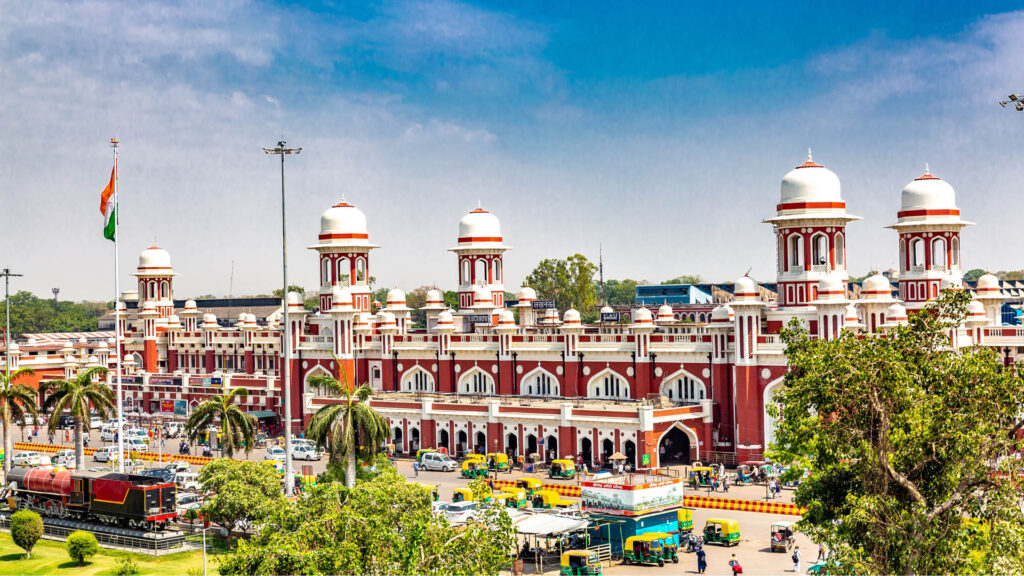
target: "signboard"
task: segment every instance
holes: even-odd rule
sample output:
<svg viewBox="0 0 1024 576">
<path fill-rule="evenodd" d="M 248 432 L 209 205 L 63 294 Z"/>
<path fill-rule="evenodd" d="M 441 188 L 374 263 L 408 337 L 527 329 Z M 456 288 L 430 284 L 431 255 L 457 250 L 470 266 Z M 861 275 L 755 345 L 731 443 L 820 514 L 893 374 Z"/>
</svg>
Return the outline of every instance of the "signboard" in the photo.
<svg viewBox="0 0 1024 576">
<path fill-rule="evenodd" d="M 121 375 L 121 382 L 124 384 L 142 384 L 142 376 L 129 376 Z M 111 375 L 111 382 L 117 383 L 117 379 L 116 375 Z"/>
<path fill-rule="evenodd" d="M 535 310 L 544 310 L 554 308 L 556 307 L 555 300 L 551 299 L 549 300 L 536 300 L 532 302 L 532 308 Z"/>
<path fill-rule="evenodd" d="M 475 324 L 491 324 L 491 319 L 490 315 L 486 314 L 473 314 L 465 316 L 467 322 Z"/>
<path fill-rule="evenodd" d="M 173 411 L 175 415 L 186 416 L 187 414 L 188 404 L 186 400 L 175 400 L 174 403 L 174 411 Z"/>
<path fill-rule="evenodd" d="M 651 460 L 650 456 L 651 455 L 646 453 L 642 455 L 641 462 L 642 466 L 646 468 L 650 467 Z"/>
<path fill-rule="evenodd" d="M 610 312 L 608 313 L 601 313 L 600 318 L 601 322 L 611 322 L 616 323 L 620 321 L 620 312 Z"/>
<path fill-rule="evenodd" d="M 674 508 L 682 505 L 685 479 L 677 478 L 643 484 L 632 484 L 612 482 L 581 482 L 581 503 L 584 511 L 611 515 L 638 516 L 662 510 Z"/>
<path fill-rule="evenodd" d="M 174 400 L 160 400 L 160 413 L 174 413 L 174 404 L 175 404 Z"/>
<path fill-rule="evenodd" d="M 191 376 L 189 380 L 190 385 L 194 385 L 213 386 L 218 387 L 222 385 L 222 377 L 217 377 Z"/>
<path fill-rule="evenodd" d="M 181 379 L 177 377 L 159 376 L 150 376 L 149 381 L 150 385 L 160 386 L 164 386 L 181 385 Z"/>
</svg>

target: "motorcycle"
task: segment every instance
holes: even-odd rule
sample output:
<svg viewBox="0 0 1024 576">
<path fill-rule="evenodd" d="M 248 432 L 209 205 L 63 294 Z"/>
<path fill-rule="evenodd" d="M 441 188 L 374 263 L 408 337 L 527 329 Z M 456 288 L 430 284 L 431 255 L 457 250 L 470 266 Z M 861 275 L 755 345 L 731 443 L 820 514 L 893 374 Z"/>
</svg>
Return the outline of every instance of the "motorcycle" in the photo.
<svg viewBox="0 0 1024 576">
<path fill-rule="evenodd" d="M 700 535 L 691 533 L 688 537 L 687 544 L 686 552 L 689 553 L 693 552 L 700 547 L 703 547 L 704 543 L 704 538 Z"/>
</svg>

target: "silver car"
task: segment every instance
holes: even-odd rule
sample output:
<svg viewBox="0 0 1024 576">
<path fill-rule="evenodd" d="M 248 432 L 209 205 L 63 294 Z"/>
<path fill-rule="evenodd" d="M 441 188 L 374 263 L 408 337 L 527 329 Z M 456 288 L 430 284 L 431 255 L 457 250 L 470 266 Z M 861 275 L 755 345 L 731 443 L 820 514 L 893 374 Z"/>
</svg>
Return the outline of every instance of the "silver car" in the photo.
<svg viewBox="0 0 1024 576">
<path fill-rule="evenodd" d="M 420 465 L 421 469 L 426 470 L 438 470 L 446 472 L 450 472 L 460 468 L 459 464 L 448 456 L 437 452 L 430 452 L 422 455 Z"/>
</svg>

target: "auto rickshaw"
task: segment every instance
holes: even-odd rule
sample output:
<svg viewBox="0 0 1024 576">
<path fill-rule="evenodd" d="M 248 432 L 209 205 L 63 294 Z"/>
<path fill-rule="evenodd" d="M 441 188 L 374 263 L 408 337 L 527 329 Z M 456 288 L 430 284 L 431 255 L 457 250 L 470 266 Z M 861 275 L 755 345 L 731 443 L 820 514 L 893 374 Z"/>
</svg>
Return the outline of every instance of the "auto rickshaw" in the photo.
<svg viewBox="0 0 1024 576">
<path fill-rule="evenodd" d="M 421 464 L 422 460 L 422 456 L 427 453 L 436 452 L 436 450 L 432 448 L 421 449 L 417 450 L 416 457 L 416 462 Z"/>
<path fill-rule="evenodd" d="M 439 491 L 437 486 L 425 484 L 418 484 L 426 489 L 430 490 L 431 494 L 432 501 L 435 502 L 439 501 Z"/>
<path fill-rule="evenodd" d="M 540 480 L 533 478 L 521 478 L 516 481 L 516 487 L 525 490 L 527 494 L 532 497 L 537 491 L 542 489 L 542 483 Z"/>
<path fill-rule="evenodd" d="M 654 532 L 629 537 L 624 544 L 623 553 L 623 561 L 625 565 L 634 564 L 656 564 L 664 567 L 665 559 L 663 555 L 664 552 L 663 533 Z"/>
<path fill-rule="evenodd" d="M 453 488 L 453 494 L 451 502 L 455 503 L 467 501 L 472 501 L 475 499 L 473 493 L 470 489 L 466 488 Z"/>
<path fill-rule="evenodd" d="M 574 479 L 576 475 L 575 463 L 571 460 L 560 459 L 558 460 L 553 460 L 548 471 L 548 478 Z"/>
<path fill-rule="evenodd" d="M 503 453 L 491 453 L 487 455 L 487 466 L 489 470 L 493 470 L 511 472 L 511 468 L 508 455 Z"/>
<path fill-rule="evenodd" d="M 679 563 L 678 549 L 679 545 L 674 534 L 664 533 L 658 533 L 662 537 L 663 547 L 663 557 L 666 562 L 670 560 L 674 563 Z"/>
<path fill-rule="evenodd" d="M 787 521 L 779 521 L 772 524 L 770 528 L 770 544 L 772 552 L 786 552 L 790 550 L 794 544 L 795 540 L 794 531 L 794 523 Z"/>
<path fill-rule="evenodd" d="M 488 473 L 485 462 L 480 460 L 463 460 L 462 467 L 461 477 L 471 479 L 479 477 L 486 477 Z"/>
<path fill-rule="evenodd" d="M 734 482 L 736 485 L 747 484 L 753 484 L 756 480 L 754 474 L 758 469 L 752 467 L 748 464 L 744 463 L 737 466 Z"/>
<path fill-rule="evenodd" d="M 714 475 L 716 473 L 716 469 L 711 467 L 691 467 L 689 473 L 689 485 L 693 488 L 710 486 Z"/>
<path fill-rule="evenodd" d="M 688 534 L 692 532 L 693 526 L 693 516 L 692 514 L 693 510 L 689 508 L 682 508 L 677 511 L 678 517 L 678 529 L 680 534 Z"/>
<path fill-rule="evenodd" d="M 571 550 L 561 554 L 561 563 L 560 576 L 600 576 L 602 573 L 602 565 L 596 553 L 588 550 Z"/>
<path fill-rule="evenodd" d="M 547 509 L 554 508 L 567 508 L 577 503 L 577 500 L 564 499 L 554 490 L 537 490 L 533 496 L 533 508 L 543 508 Z"/>
<path fill-rule="evenodd" d="M 525 490 L 518 488 L 513 488 L 504 488 L 501 493 L 495 496 L 495 501 L 499 497 L 507 494 L 508 498 L 503 500 L 507 507 L 520 509 L 525 508 L 528 502 L 527 494 Z"/>
<path fill-rule="evenodd" d="M 473 461 L 486 462 L 487 458 L 481 454 L 472 453 L 464 455 L 463 461 Z"/>
<path fill-rule="evenodd" d="M 730 546 L 738 544 L 740 540 L 740 532 L 738 523 L 732 519 L 713 518 L 707 520 L 704 529 L 704 540 L 708 543 L 720 543 L 726 546 Z"/>
</svg>

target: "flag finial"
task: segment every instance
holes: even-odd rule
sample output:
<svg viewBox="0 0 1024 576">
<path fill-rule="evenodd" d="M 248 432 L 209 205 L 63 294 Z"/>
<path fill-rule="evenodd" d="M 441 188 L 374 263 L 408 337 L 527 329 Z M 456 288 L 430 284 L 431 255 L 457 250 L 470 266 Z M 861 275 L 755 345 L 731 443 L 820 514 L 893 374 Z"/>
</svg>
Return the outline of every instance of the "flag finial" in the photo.
<svg viewBox="0 0 1024 576">
<path fill-rule="evenodd" d="M 812 152 L 811 148 L 809 146 L 808 150 L 807 159 L 808 162 L 812 162 L 813 161 Z"/>
<path fill-rule="evenodd" d="M 925 173 L 926 175 L 930 175 L 930 168 L 928 163 L 926 161 Z"/>
</svg>

